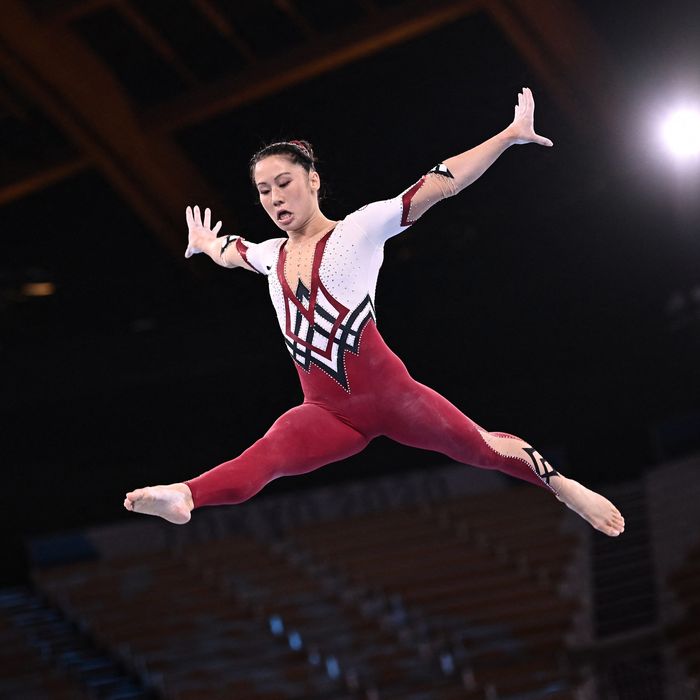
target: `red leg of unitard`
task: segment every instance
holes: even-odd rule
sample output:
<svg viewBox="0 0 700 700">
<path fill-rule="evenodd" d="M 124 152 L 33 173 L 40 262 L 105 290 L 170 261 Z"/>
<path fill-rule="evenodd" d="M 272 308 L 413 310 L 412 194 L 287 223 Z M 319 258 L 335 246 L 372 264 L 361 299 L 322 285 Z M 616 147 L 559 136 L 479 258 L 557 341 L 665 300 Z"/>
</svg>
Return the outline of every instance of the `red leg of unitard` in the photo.
<svg viewBox="0 0 700 700">
<path fill-rule="evenodd" d="M 398 386 L 389 404 L 395 409 L 387 412 L 386 421 L 383 427 L 384 434 L 400 443 L 442 453 L 459 462 L 482 468 L 498 470 L 516 478 L 553 490 L 544 477 L 551 478 L 555 473 L 550 465 L 525 441 L 507 433 L 487 431 L 479 426 L 445 398 L 431 388 L 412 379 Z"/>
<path fill-rule="evenodd" d="M 512 435 L 486 431 L 471 420 L 440 394 L 412 378 L 399 358 L 388 348 L 372 323 L 368 323 L 363 333 L 361 354 L 347 354 L 347 371 L 353 391 L 349 392 L 320 369 L 313 366 L 309 372 L 299 371 L 306 402 L 282 414 L 264 436 L 240 455 L 186 482 L 191 489 L 195 506 L 241 503 L 250 498 L 276 477 L 302 474 L 361 451 L 374 436 L 385 435 L 401 443 L 442 453 L 456 461 L 487 469 L 495 469 L 537 485 L 548 487 L 547 480 L 556 473 L 529 444 Z"/>
<path fill-rule="evenodd" d="M 557 473 L 527 442 L 506 433 L 490 432 L 483 429 L 437 392 L 412 378 L 401 359 L 385 344 L 374 323 L 370 321 L 363 331 L 360 354 L 346 353 L 346 366 L 352 392 L 347 392 L 314 367 L 308 373 L 298 371 L 306 399 L 331 407 L 366 436 L 385 435 L 401 443 L 442 453 L 459 462 L 487 469 L 496 469 L 516 478 L 553 490 L 547 481 Z"/>
<path fill-rule="evenodd" d="M 291 409 L 278 418 L 265 435 L 234 459 L 226 462 L 191 480 L 185 482 L 191 490 L 195 507 L 206 505 L 235 504 L 249 499 L 275 478 L 306 473 L 326 464 L 348 457 L 364 449 L 368 442 L 366 437 L 324 408 L 314 404 L 303 404 Z"/>
</svg>

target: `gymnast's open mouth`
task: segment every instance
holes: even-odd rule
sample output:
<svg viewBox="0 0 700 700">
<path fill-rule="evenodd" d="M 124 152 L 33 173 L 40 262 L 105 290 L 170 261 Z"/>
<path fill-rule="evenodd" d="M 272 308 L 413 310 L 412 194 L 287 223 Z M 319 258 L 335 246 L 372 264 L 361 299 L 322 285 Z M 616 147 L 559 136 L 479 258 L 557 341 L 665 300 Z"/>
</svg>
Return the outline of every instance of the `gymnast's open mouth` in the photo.
<svg viewBox="0 0 700 700">
<path fill-rule="evenodd" d="M 287 223 L 292 219 L 293 214 L 287 210 L 281 210 L 277 212 L 276 218 L 278 222 L 283 223 Z"/>
</svg>

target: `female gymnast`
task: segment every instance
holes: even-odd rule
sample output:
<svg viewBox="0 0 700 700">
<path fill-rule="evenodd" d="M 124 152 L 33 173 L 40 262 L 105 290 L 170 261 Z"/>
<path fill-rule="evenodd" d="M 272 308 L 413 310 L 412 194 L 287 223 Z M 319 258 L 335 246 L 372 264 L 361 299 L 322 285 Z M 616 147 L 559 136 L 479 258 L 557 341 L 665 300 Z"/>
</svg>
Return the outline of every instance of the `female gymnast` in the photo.
<svg viewBox="0 0 700 700">
<path fill-rule="evenodd" d="M 609 500 L 556 471 L 531 445 L 514 435 L 482 429 L 436 391 L 412 379 L 401 359 L 388 348 L 377 329 L 374 300 L 385 240 L 404 231 L 438 201 L 454 195 L 479 178 L 510 145 L 529 143 L 552 147 L 552 142 L 534 131 L 534 100 L 529 88 L 519 93 L 513 121 L 502 131 L 476 147 L 443 161 L 397 197 L 368 204 L 339 221 L 329 220 L 318 207 L 320 181 L 310 144 L 303 141 L 276 142 L 258 151 L 250 162 L 250 174 L 264 209 L 285 236 L 254 243 L 234 235 L 216 237 L 222 222 L 211 228 L 211 210 L 187 207 L 188 241 L 185 257 L 204 252 L 221 267 L 239 267 L 267 276 L 269 291 L 285 341 L 300 378 L 305 400 L 278 418 L 264 436 L 237 457 L 185 482 L 139 488 L 126 494 L 124 508 L 181 524 L 190 521 L 192 510 L 207 505 L 238 504 L 252 497 L 274 478 L 305 473 L 359 452 L 376 436 L 383 435 L 405 444 L 439 452 L 458 462 L 500 471 L 550 490 L 557 498 L 606 535 L 617 536 L 624 531 L 624 518 Z"/>
</svg>

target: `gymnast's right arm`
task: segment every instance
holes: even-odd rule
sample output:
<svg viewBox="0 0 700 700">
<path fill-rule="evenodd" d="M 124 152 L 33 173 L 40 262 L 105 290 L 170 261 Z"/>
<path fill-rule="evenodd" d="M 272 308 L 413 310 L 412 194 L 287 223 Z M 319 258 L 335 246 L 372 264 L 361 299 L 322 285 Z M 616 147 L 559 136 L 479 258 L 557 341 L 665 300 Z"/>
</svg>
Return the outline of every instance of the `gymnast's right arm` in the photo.
<svg viewBox="0 0 700 700">
<path fill-rule="evenodd" d="M 197 253 L 205 253 L 216 263 L 225 268 L 241 267 L 256 272 L 260 272 L 247 261 L 246 251 L 250 244 L 246 244 L 240 236 L 228 235 L 230 236 L 216 237 L 222 225 L 221 220 L 211 229 L 211 210 L 206 207 L 203 220 L 198 206 L 188 207 L 186 209 L 186 219 L 188 227 L 188 244 L 185 254 L 186 259 Z"/>
</svg>

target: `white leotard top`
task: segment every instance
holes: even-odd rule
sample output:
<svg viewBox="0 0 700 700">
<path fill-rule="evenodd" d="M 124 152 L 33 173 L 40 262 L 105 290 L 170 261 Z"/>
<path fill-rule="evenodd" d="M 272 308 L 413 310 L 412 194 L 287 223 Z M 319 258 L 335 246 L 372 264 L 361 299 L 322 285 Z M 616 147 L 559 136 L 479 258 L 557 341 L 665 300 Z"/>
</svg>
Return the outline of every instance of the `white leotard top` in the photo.
<svg viewBox="0 0 700 700">
<path fill-rule="evenodd" d="M 346 351 L 358 353 L 362 329 L 371 318 L 376 324 L 375 297 L 378 274 L 384 258 L 384 245 L 387 239 L 405 230 L 428 208 L 437 201 L 454 193 L 449 172 L 440 164 L 406 191 L 394 198 L 368 204 L 339 221 L 331 232 L 317 239 L 310 290 L 299 279 L 295 290 L 290 288 L 284 274 L 285 244 L 288 238 L 273 238 L 256 244 L 242 239 L 237 247 L 251 267 L 268 278 L 269 291 L 288 350 L 296 362 L 307 372 L 313 362 L 348 390 L 343 360 Z"/>
</svg>

